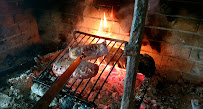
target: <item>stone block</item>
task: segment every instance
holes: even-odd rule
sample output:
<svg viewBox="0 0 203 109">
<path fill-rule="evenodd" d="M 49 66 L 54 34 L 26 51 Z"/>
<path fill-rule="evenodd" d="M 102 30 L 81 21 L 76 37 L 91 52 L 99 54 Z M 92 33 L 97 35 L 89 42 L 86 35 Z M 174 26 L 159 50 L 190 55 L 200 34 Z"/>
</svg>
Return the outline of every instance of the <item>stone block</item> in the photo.
<svg viewBox="0 0 203 109">
<path fill-rule="evenodd" d="M 193 75 L 201 76 L 203 79 L 203 63 L 196 62 L 192 67 L 191 72 L 189 72 Z"/>
<path fill-rule="evenodd" d="M 192 49 L 190 56 L 190 58 L 189 59 L 203 63 L 203 50 L 199 49 Z"/>
<path fill-rule="evenodd" d="M 199 24 L 198 33 L 199 33 L 203 35 L 203 21 Z"/>
<path fill-rule="evenodd" d="M 74 32 L 74 27 L 71 25 L 70 25 L 63 23 L 54 23 L 54 27 L 56 32 L 56 40 L 58 41 L 62 41 L 61 37 L 62 38 L 66 38 L 68 41 L 70 37 L 68 36 L 72 36 L 73 30 Z"/>
<path fill-rule="evenodd" d="M 197 32 L 198 28 L 198 26 L 196 26 L 200 23 L 199 22 L 198 20 L 188 19 L 182 18 L 178 18 L 176 19 L 172 22 L 171 27 L 173 29 L 187 31 L 193 32 Z"/>
<path fill-rule="evenodd" d="M 78 22 L 77 26 L 78 26 L 86 28 L 95 29 L 93 30 L 98 30 L 100 25 L 100 20 L 98 19 L 87 17 L 83 17 L 83 21 L 79 22 Z"/>
<path fill-rule="evenodd" d="M 198 44 L 198 41 L 200 36 L 189 34 L 178 32 L 176 32 L 172 31 L 171 34 L 172 35 L 168 37 L 164 37 L 163 40 L 163 41 L 174 44 L 179 44 L 183 45 L 196 46 L 197 48 Z"/>
<path fill-rule="evenodd" d="M 4 26 L 2 27 L 7 27 L 13 25 L 14 23 L 14 21 L 13 16 L 0 16 L 0 25 Z"/>
<path fill-rule="evenodd" d="M 194 64 L 195 63 L 189 60 L 180 59 L 167 56 L 163 56 L 162 62 L 161 63 L 161 67 L 167 67 L 171 69 L 172 69 L 186 73 L 189 73 L 191 69 Z"/>
<path fill-rule="evenodd" d="M 0 50 L 0 56 L 1 54 L 0 59 L 0 63 L 2 63 L 6 56 L 9 55 L 13 56 L 21 52 L 23 52 L 21 51 L 25 49 L 25 46 L 31 45 L 33 43 L 31 41 L 27 41 L 23 43 L 22 44 L 13 46 L 8 49 L 4 50 Z"/>
<path fill-rule="evenodd" d="M 0 50 L 6 50 L 14 47 L 18 45 L 20 45 L 26 42 L 27 40 L 28 42 L 29 36 L 25 36 L 27 35 L 25 34 L 20 35 L 22 34 L 18 35 L 17 35 L 8 39 L 4 40 L 4 44 L 0 46 Z"/>
<path fill-rule="evenodd" d="M 200 36 L 199 39 L 198 43 L 198 47 L 203 48 L 203 36 Z"/>
<path fill-rule="evenodd" d="M 112 21 L 112 32 L 115 33 L 119 34 L 120 32 L 120 24 L 117 22 Z"/>
<path fill-rule="evenodd" d="M 0 10 L 0 14 L 5 14 L 3 15 L 8 14 L 12 14 L 21 13 L 23 10 L 19 8 L 16 2 L 10 2 L 4 1 L 0 3 L 0 8 L 1 8 Z"/>
<path fill-rule="evenodd" d="M 161 46 L 161 54 L 174 57 L 184 59 L 188 59 L 190 54 L 191 48 L 187 48 L 187 47 L 175 45 L 164 43 L 162 43 Z"/>
<path fill-rule="evenodd" d="M 167 80 L 175 82 L 176 80 L 177 82 L 179 78 L 180 79 L 182 76 L 182 72 L 177 70 L 172 69 L 174 68 L 165 67 L 161 67 L 160 70 L 161 75 L 165 77 Z"/>
<path fill-rule="evenodd" d="M 200 84 L 203 82 L 203 77 L 198 75 L 196 75 L 189 73 L 183 73 L 182 78 L 185 80 L 193 83 Z"/>
<path fill-rule="evenodd" d="M 0 25 L 0 40 L 6 38 L 8 38 L 14 35 L 17 35 L 21 33 L 20 28 L 19 29 L 18 25 L 11 25 L 13 26 L 5 27 L 1 27 Z"/>
<path fill-rule="evenodd" d="M 27 21 L 24 21 L 18 24 L 21 31 L 21 32 L 25 32 L 30 30 L 30 25 L 31 27 L 30 22 L 30 20 L 25 20 Z"/>
<path fill-rule="evenodd" d="M 98 9 L 93 6 L 89 6 L 87 5 L 84 10 L 83 12 L 83 16 L 86 17 L 92 17 L 97 18 L 101 18 L 100 15 L 100 11 L 99 7 Z"/>
<path fill-rule="evenodd" d="M 62 19 L 60 19 L 62 23 L 66 23 L 72 25 L 76 25 L 79 19 L 79 16 L 71 15 L 63 13 L 62 12 L 61 18 Z"/>
<path fill-rule="evenodd" d="M 29 20 L 33 18 L 31 14 L 32 13 L 27 13 L 29 12 L 25 13 L 21 13 L 17 14 L 14 16 L 15 22 L 15 23 L 19 23 L 25 21 L 25 20 Z"/>
</svg>

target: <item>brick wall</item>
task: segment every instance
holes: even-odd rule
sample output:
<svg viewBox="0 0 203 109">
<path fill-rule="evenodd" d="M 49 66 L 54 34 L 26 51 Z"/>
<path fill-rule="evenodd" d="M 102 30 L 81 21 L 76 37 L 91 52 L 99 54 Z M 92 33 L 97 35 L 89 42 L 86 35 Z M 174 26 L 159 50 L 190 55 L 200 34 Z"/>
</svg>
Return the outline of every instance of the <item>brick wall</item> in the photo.
<svg viewBox="0 0 203 109">
<path fill-rule="evenodd" d="M 111 17 L 112 9 L 112 4 L 107 3 L 103 6 L 99 4 L 95 4 L 92 0 L 81 1 L 73 0 L 56 2 L 52 2 L 45 0 L 45 3 L 39 7 L 38 5 L 43 3 L 39 0 L 30 0 L 30 7 L 28 4 L 28 8 L 24 9 L 18 7 L 18 3 L 13 0 L 10 2 L 6 2 L 2 0 L 0 6 L 4 10 L 0 10 L 0 42 L 1 58 L 9 52 L 13 51 L 16 47 L 20 48 L 32 43 L 39 41 L 39 37 L 43 43 L 55 41 L 56 42 L 60 42 L 64 37 L 69 41 L 70 37 L 72 37 L 72 31 L 77 30 L 94 34 L 97 32 L 101 18 L 102 18 L 105 11 L 108 22 L 111 26 L 111 34 L 109 37 L 122 39 L 128 41 L 129 39 L 129 30 L 131 23 L 132 16 L 127 16 L 127 21 L 123 20 L 123 22 L 118 19 L 118 12 L 119 8 L 115 6 L 114 9 L 114 18 Z M 181 78 L 191 81 L 196 82 L 202 81 L 203 76 L 203 23 L 202 19 L 194 15 L 190 12 L 185 11 L 179 13 L 184 13 L 184 15 L 180 14 L 181 15 L 172 16 L 158 12 L 154 12 L 149 14 L 146 22 L 145 33 L 145 39 L 144 37 L 141 53 L 146 53 L 150 55 L 155 59 L 157 70 L 160 74 L 164 76 L 168 79 L 173 81 L 177 81 Z M 168 17 L 174 18 L 174 21 L 169 21 Z M 35 5 L 36 6 L 32 6 L 34 1 Z M 131 13 L 133 11 L 130 7 Z"/>
<path fill-rule="evenodd" d="M 195 15 L 189 11 L 183 9 L 183 10 L 175 15 L 169 15 L 154 11 L 152 13 L 148 13 L 146 21 L 145 33 L 145 37 L 143 41 L 146 43 L 142 45 L 141 53 L 146 53 L 150 55 L 154 58 L 156 63 L 157 71 L 158 72 L 167 79 L 173 81 L 179 81 L 181 77 L 184 80 L 192 82 L 203 82 L 203 39 L 203 21 L 200 16 Z M 112 34 L 110 37 L 124 40 L 129 41 L 129 27 L 121 27 L 124 26 L 129 26 L 129 24 L 121 24 L 124 23 L 116 18 L 112 18 L 110 17 L 112 6 L 107 6 L 103 7 L 87 1 L 84 9 L 83 14 L 82 20 L 77 23 L 76 30 L 77 30 L 94 34 L 98 31 L 100 21 L 103 16 L 104 12 L 105 12 L 108 20 L 108 24 L 113 25 L 111 30 Z M 171 22 L 168 17 L 175 19 Z M 132 18 L 127 18 L 127 20 L 130 20 L 130 24 Z M 117 11 L 114 16 L 118 15 Z M 131 8 L 127 11 L 132 11 Z M 150 36 L 149 34 L 148 30 L 150 32 Z M 199 4 L 192 4 L 195 5 Z"/>
<path fill-rule="evenodd" d="M 18 53 L 28 46 L 33 44 L 34 43 L 39 42 L 39 37 L 37 23 L 34 17 L 32 16 L 31 11 L 31 10 L 24 9 L 20 7 L 19 0 L 0 0 L 0 56 L 0 62 L 2 62 L 7 55 L 13 55 Z"/>
</svg>

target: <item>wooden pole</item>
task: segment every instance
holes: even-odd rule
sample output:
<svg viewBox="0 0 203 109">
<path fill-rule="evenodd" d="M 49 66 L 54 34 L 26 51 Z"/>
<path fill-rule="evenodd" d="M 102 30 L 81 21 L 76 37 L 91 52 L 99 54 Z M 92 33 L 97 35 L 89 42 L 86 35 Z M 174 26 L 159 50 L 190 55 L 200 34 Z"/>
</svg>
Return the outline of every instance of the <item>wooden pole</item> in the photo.
<svg viewBox="0 0 203 109">
<path fill-rule="evenodd" d="M 137 73 L 137 68 L 139 63 L 140 51 L 141 46 L 143 37 L 144 35 L 144 29 L 146 12 L 147 10 L 148 0 L 135 0 L 135 2 L 133 18 L 130 35 L 130 39 L 128 44 L 126 45 L 128 49 L 124 51 L 127 56 L 127 60 L 126 75 L 125 79 L 123 97 L 122 95 L 121 109 L 131 109 L 133 108 L 134 90 Z"/>
</svg>

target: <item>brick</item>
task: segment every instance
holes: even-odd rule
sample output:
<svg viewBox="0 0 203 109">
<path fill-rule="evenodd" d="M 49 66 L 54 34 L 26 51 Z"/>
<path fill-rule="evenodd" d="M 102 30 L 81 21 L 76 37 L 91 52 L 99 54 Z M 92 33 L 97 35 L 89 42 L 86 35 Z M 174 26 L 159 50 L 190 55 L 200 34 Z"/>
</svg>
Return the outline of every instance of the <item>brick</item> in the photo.
<svg viewBox="0 0 203 109">
<path fill-rule="evenodd" d="M 189 34 L 177 32 L 172 31 L 171 34 L 171 36 L 169 37 L 163 37 L 165 38 L 163 39 L 166 43 L 167 42 L 174 44 L 179 44 L 183 45 L 196 46 L 197 48 L 198 44 L 198 41 L 200 36 Z"/>
<path fill-rule="evenodd" d="M 198 43 L 198 47 L 203 48 L 203 36 L 200 36 L 199 39 Z"/>
<path fill-rule="evenodd" d="M 30 30 L 30 26 L 31 26 L 30 24 L 30 20 L 25 20 L 27 21 L 24 21 L 19 24 L 19 29 L 20 27 L 21 32 L 25 32 Z"/>
<path fill-rule="evenodd" d="M 4 1 L 6 2 L 1 2 L 0 5 L 1 10 L 0 8 L 0 14 L 5 14 L 3 15 L 8 14 L 14 14 L 23 12 L 23 10 L 19 8 L 16 2 L 8 2 Z"/>
<path fill-rule="evenodd" d="M 192 49 L 190 56 L 190 59 L 195 61 L 199 61 L 199 62 L 203 63 L 203 50 L 197 49 Z"/>
<path fill-rule="evenodd" d="M 203 82 L 203 77 L 198 75 L 196 75 L 189 73 L 184 73 L 183 72 L 182 77 L 184 80 L 185 81 L 189 81 L 190 82 L 199 84 Z"/>
<path fill-rule="evenodd" d="M 96 19 L 88 17 L 83 17 L 83 21 L 78 23 L 78 26 L 92 29 L 97 30 L 99 29 L 100 21 L 99 19 Z"/>
<path fill-rule="evenodd" d="M 198 28 L 198 26 L 197 26 L 199 23 L 199 21 L 190 19 L 178 18 L 177 19 L 176 18 L 174 22 L 173 20 L 171 27 L 172 26 L 173 29 L 180 30 L 188 31 L 193 32 L 197 32 Z"/>
<path fill-rule="evenodd" d="M 56 23 L 55 22 L 54 27 L 56 31 L 56 39 L 60 41 L 59 38 L 64 37 L 68 38 L 67 39 L 71 37 L 67 37 L 71 35 L 72 37 L 72 34 L 74 27 L 70 25 L 63 23 Z"/>
<path fill-rule="evenodd" d="M 193 62 L 189 60 L 185 60 L 171 57 L 165 56 L 164 55 L 161 63 L 161 67 L 167 67 L 175 70 L 180 71 L 187 73 L 189 73 L 194 63 L 195 62 Z"/>
<path fill-rule="evenodd" d="M 196 62 L 192 67 L 190 74 L 191 72 L 191 74 L 203 77 L 203 63 Z"/>
<path fill-rule="evenodd" d="M 17 45 L 19 45 L 27 41 L 28 41 L 28 39 L 29 37 L 24 34 L 20 35 L 18 35 L 6 40 L 4 40 L 4 44 L 0 46 L 0 52 L 2 50 L 6 50 L 12 48 Z"/>
<path fill-rule="evenodd" d="M 15 22 L 15 23 L 19 23 L 25 21 L 25 20 L 29 20 L 33 18 L 31 14 L 32 13 L 30 13 L 26 12 L 28 13 L 23 13 L 17 14 L 14 16 Z"/>
<path fill-rule="evenodd" d="M 101 10 L 94 8 L 96 7 L 90 6 L 86 6 L 83 13 L 83 16 L 88 17 L 102 18 L 100 16 L 100 12 L 99 11 Z"/>
<path fill-rule="evenodd" d="M 14 35 L 20 34 L 21 32 L 19 27 L 17 26 L 19 25 L 12 25 L 14 26 L 6 27 L 0 27 L 0 39 L 2 39 L 10 37 Z"/>
<path fill-rule="evenodd" d="M 173 68 L 165 67 L 161 67 L 160 70 L 161 75 L 165 77 L 167 80 L 172 81 L 174 82 L 179 80 L 180 79 L 182 75 L 182 71 L 174 70 Z"/>
<path fill-rule="evenodd" d="M 60 22 L 61 20 L 60 21 L 61 17 L 61 13 L 57 11 L 51 11 L 50 14 L 51 21 L 62 23 Z M 50 19 L 48 18 L 50 17 L 46 18 L 46 19 Z"/>
<path fill-rule="evenodd" d="M 1 25 L 5 27 L 6 27 L 10 26 L 14 24 L 14 21 L 13 16 L 0 16 L 0 25 Z"/>
<path fill-rule="evenodd" d="M 161 54 L 164 54 L 165 55 L 174 57 L 184 59 L 188 59 L 189 57 L 189 55 L 191 50 L 192 49 L 181 46 L 169 44 L 163 43 L 161 45 Z"/>
<path fill-rule="evenodd" d="M 6 50 L 0 51 L 0 56 L 1 54 L 0 58 L 0 62 L 1 64 L 7 55 L 11 55 L 12 56 L 17 54 L 23 51 L 26 47 L 24 47 L 32 44 L 31 41 L 26 41 L 26 42 L 19 44 L 21 45 L 15 45 L 17 46 L 9 47 L 11 48 Z"/>
<path fill-rule="evenodd" d="M 61 18 L 62 19 L 60 19 L 62 23 L 66 23 L 72 25 L 76 25 L 79 18 L 78 16 L 75 16 L 62 13 Z"/>
<path fill-rule="evenodd" d="M 112 22 L 112 32 L 116 33 L 120 33 L 120 24 L 117 22 Z"/>
<path fill-rule="evenodd" d="M 83 12 L 85 8 L 85 5 L 77 2 L 75 1 L 69 1 L 71 0 L 65 2 L 70 2 L 62 5 L 64 5 L 63 7 L 61 4 L 60 9 L 61 10 L 57 10 L 60 12 L 73 15 L 79 15 L 79 16 L 83 15 Z"/>
<path fill-rule="evenodd" d="M 166 16 L 155 14 L 150 14 L 152 13 L 148 14 L 147 15 L 145 22 L 146 25 L 149 26 L 163 27 L 167 27 L 168 29 L 169 25 L 169 24 Z"/>
<path fill-rule="evenodd" d="M 199 24 L 198 33 L 203 34 L 203 21 Z M 202 36 L 203 36 L 203 35 L 202 34 Z"/>
</svg>

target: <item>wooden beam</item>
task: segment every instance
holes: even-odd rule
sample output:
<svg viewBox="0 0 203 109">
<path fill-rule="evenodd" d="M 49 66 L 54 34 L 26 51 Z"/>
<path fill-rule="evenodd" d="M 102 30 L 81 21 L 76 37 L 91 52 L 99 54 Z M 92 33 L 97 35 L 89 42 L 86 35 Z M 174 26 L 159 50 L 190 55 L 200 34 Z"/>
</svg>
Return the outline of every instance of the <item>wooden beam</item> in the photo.
<svg viewBox="0 0 203 109">
<path fill-rule="evenodd" d="M 121 109 L 131 109 L 133 108 L 134 90 L 137 73 L 137 69 L 139 61 L 141 44 L 142 44 L 142 40 L 144 35 L 144 29 L 146 13 L 147 10 L 148 0 L 135 0 L 135 2 L 133 18 L 130 35 L 130 39 L 128 44 L 128 48 L 133 48 L 133 49 L 126 51 L 125 51 L 128 57 L 127 58 L 126 76 L 125 79 L 123 97 L 122 95 Z"/>
</svg>

